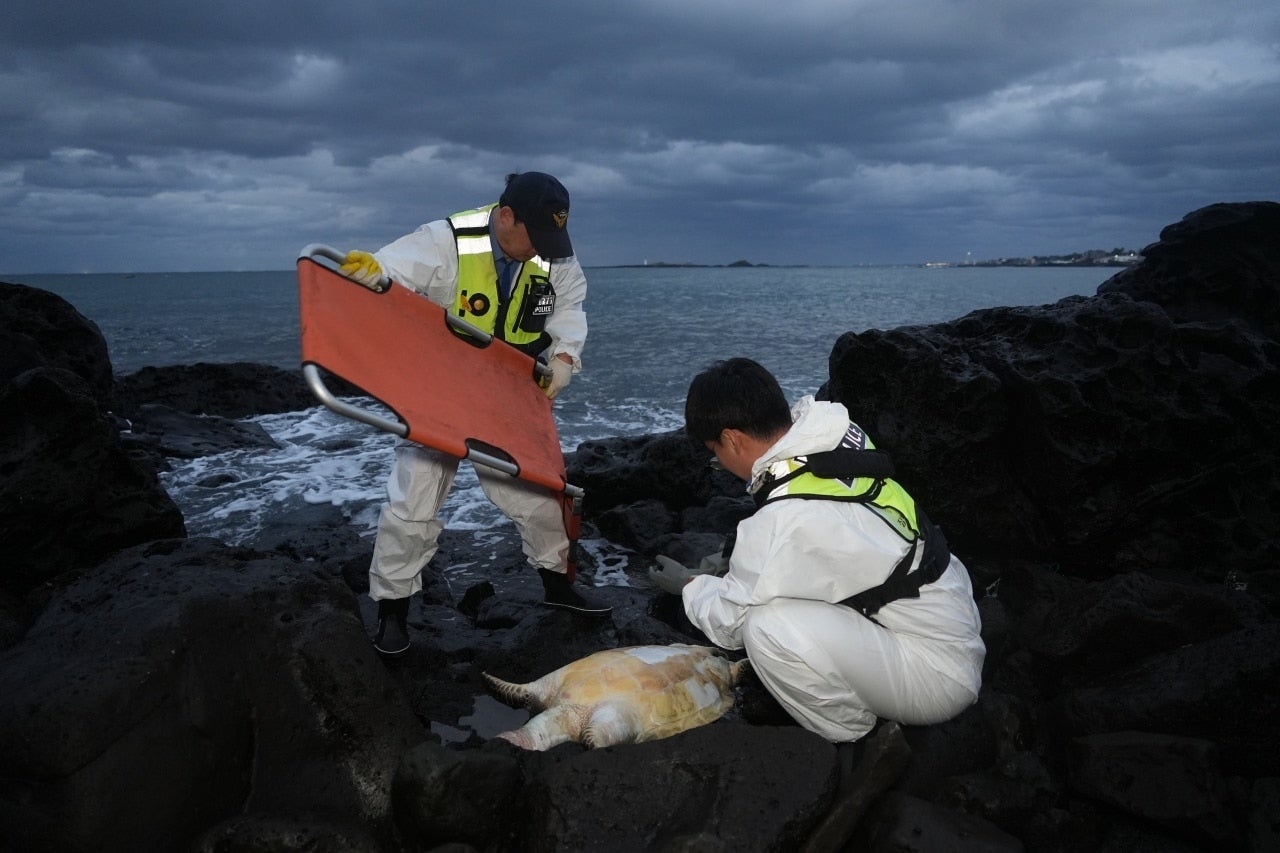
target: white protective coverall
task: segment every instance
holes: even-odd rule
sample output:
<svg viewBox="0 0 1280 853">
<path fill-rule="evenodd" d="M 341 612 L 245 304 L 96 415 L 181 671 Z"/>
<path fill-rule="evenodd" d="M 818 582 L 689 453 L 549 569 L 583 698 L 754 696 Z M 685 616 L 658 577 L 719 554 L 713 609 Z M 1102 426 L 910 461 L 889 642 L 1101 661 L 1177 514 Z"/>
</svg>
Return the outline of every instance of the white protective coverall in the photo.
<svg viewBox="0 0 1280 853">
<path fill-rule="evenodd" d="M 435 553 L 443 523 L 436 517 L 453 483 L 460 459 L 403 439 L 396 444 L 394 467 L 388 482 L 388 500 L 381 510 L 370 574 L 370 596 L 375 600 L 407 597 L 422 589 L 420 571 Z M 564 573 L 569 546 L 559 497 L 544 489 L 483 465 L 474 466 L 485 495 L 515 523 L 521 534 L 525 556 L 537 567 Z M 454 304 L 458 273 L 457 246 L 447 219 L 428 223 L 373 253 L 387 276 L 447 308 Z M 574 373 L 581 370 L 580 356 L 588 330 L 583 305 L 588 284 L 579 262 L 573 257 L 551 262 L 549 275 L 556 294 L 555 308 L 544 326 L 552 341 L 545 355 L 549 358 L 562 353 L 572 358 Z M 415 341 L 395 341 L 397 347 L 414 347 Z"/>
<path fill-rule="evenodd" d="M 872 730 L 878 716 L 912 726 L 949 720 L 977 700 L 985 651 L 968 571 L 954 554 L 940 579 L 921 588 L 919 598 L 904 598 L 887 604 L 874 615 L 879 625 L 839 601 L 882 583 L 910 547 L 882 518 L 862 504 L 818 499 L 787 499 L 768 504 L 740 523 L 726 575 L 696 575 L 682 590 L 686 615 L 716 644 L 727 649 L 745 649 L 753 668 L 769 691 L 802 726 L 834 742 L 857 740 Z M 793 427 L 754 464 L 748 491 L 755 492 L 772 463 L 837 447 L 850 423 L 846 407 L 805 397 L 793 407 Z"/>
</svg>

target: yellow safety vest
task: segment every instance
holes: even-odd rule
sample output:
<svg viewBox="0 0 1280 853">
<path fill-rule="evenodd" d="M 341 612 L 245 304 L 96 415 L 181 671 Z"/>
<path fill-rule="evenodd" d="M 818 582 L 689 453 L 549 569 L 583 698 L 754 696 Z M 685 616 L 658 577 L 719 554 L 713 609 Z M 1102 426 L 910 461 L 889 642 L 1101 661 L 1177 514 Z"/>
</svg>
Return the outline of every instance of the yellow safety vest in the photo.
<svg viewBox="0 0 1280 853">
<path fill-rule="evenodd" d="M 781 460 L 770 465 L 769 476 L 756 492 L 757 508 L 776 501 L 790 498 L 834 500 L 861 503 L 882 519 L 911 546 L 884 582 L 839 602 L 856 610 L 873 621 L 875 613 L 886 604 L 900 599 L 918 597 L 920 589 L 941 577 L 950 563 L 950 552 L 941 530 L 932 523 L 907 492 L 892 478 L 893 467 L 887 456 L 875 450 L 871 440 L 856 424 L 851 423 L 836 450 Z"/>
<path fill-rule="evenodd" d="M 538 256 L 522 264 L 506 299 L 501 298 L 489 222 L 490 213 L 497 203 L 454 214 L 448 218 L 457 245 L 459 266 L 452 311 L 471 325 L 535 356 L 549 345 L 550 337 L 545 331 L 545 325 L 555 308 L 555 292 L 550 280 L 550 263 Z"/>
<path fill-rule="evenodd" d="M 883 472 L 868 472 L 865 465 L 854 464 L 846 466 L 849 470 L 846 476 L 818 473 L 817 457 L 827 454 L 812 454 L 816 464 L 809 465 L 810 456 L 800 456 L 775 462 L 770 468 L 771 480 L 762 485 L 757 503 L 761 505 L 785 498 L 816 498 L 863 503 L 883 519 L 907 542 L 914 542 L 921 535 L 915 502 L 902 486 Z M 834 454 L 850 453 L 849 460 L 856 459 L 859 452 L 875 451 L 872 441 L 856 424 L 851 423 Z M 873 467 L 888 466 L 887 471 L 891 472 L 892 467 L 887 458 L 881 455 Z"/>
</svg>

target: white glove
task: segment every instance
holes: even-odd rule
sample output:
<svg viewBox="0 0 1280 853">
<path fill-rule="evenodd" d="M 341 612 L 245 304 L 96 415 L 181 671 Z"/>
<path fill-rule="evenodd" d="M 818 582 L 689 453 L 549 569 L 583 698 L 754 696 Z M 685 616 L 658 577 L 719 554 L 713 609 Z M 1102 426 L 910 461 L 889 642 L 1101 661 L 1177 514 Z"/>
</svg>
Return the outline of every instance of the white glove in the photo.
<svg viewBox="0 0 1280 853">
<path fill-rule="evenodd" d="M 659 565 L 650 567 L 648 573 L 651 580 L 664 591 L 676 595 L 681 595 L 684 586 L 693 575 L 689 569 L 676 561 L 663 555 L 659 555 L 654 558 Z"/>
<path fill-rule="evenodd" d="M 703 558 L 696 569 L 691 569 L 664 555 L 654 557 L 659 565 L 648 569 L 648 575 L 653 582 L 668 593 L 680 595 L 688 581 L 697 575 L 703 574 L 720 575 L 728 569 L 728 560 L 717 553 Z"/>
<path fill-rule="evenodd" d="M 571 364 L 558 357 L 552 357 L 549 361 L 550 375 L 544 378 L 545 385 L 543 386 L 544 392 L 549 399 L 555 399 L 559 392 L 569 385 L 572 377 L 573 369 Z"/>
<path fill-rule="evenodd" d="M 374 287 L 378 285 L 384 274 L 380 265 L 374 256 L 370 253 L 358 250 L 352 250 L 346 255 L 344 263 L 338 268 L 345 276 L 367 287 Z"/>
</svg>

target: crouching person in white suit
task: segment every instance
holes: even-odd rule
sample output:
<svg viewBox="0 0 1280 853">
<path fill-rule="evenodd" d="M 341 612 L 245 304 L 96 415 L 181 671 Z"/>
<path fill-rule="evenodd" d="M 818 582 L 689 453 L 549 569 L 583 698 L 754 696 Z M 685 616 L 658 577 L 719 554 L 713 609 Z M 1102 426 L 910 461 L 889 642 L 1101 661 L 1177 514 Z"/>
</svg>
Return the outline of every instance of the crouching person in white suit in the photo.
<svg viewBox="0 0 1280 853">
<path fill-rule="evenodd" d="M 727 573 L 691 575 L 681 591 L 687 615 L 717 646 L 744 650 L 763 685 L 800 725 L 833 742 L 854 741 L 869 733 L 878 717 L 912 726 L 948 721 L 977 700 L 985 649 L 967 568 L 948 549 L 941 532 L 892 477 L 892 463 L 873 446 L 842 405 L 803 398 L 791 410 L 774 376 L 749 359 L 733 359 L 716 364 L 693 379 L 686 401 L 686 431 L 705 444 L 724 468 L 745 481 L 758 509 L 739 524 Z"/>
</svg>

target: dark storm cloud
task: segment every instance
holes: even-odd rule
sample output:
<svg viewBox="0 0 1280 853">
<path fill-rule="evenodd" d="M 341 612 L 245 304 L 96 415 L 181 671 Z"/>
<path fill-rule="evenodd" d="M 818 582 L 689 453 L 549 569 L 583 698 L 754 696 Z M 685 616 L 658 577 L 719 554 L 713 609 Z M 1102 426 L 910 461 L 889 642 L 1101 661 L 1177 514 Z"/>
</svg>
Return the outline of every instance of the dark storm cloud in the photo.
<svg viewBox="0 0 1280 853">
<path fill-rule="evenodd" d="M 814 263 L 916 262 L 1144 245 L 1165 225 L 1202 204 L 1280 195 L 1280 155 L 1274 142 L 1280 105 L 1280 13 L 1266 0 L 1074 3 L 920 0 L 765 3 L 746 0 L 457 4 L 437 2 L 38 3 L 13 0 L 0 29 L 0 271 L 286 268 L 309 241 L 375 248 L 419 223 L 494 198 L 507 170 L 537 168 L 557 173 L 573 192 L 575 243 L 586 264 L 642 261 Z"/>
</svg>

